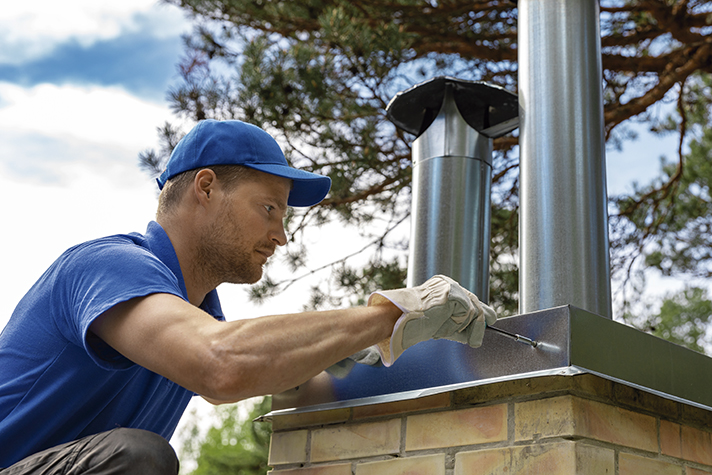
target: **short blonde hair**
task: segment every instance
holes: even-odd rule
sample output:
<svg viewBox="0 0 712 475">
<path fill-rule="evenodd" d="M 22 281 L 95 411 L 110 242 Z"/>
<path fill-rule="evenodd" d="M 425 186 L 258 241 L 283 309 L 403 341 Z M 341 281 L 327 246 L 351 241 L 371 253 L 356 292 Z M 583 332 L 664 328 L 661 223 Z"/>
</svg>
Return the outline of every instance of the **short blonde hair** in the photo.
<svg viewBox="0 0 712 475">
<path fill-rule="evenodd" d="M 158 216 L 170 213 L 178 206 L 186 190 L 190 187 L 199 171 L 205 169 L 209 169 L 214 171 L 218 179 L 228 192 L 233 190 L 241 181 L 252 179 L 259 172 L 248 167 L 237 165 L 220 165 L 216 166 L 204 167 L 191 170 L 178 174 L 166 182 L 159 196 L 157 214 Z"/>
</svg>

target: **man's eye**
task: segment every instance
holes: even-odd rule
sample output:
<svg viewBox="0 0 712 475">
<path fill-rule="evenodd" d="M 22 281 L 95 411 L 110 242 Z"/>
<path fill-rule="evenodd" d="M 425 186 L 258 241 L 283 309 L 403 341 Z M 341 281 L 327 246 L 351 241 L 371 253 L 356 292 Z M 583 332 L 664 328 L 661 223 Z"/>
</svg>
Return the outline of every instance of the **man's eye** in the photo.
<svg viewBox="0 0 712 475">
<path fill-rule="evenodd" d="M 268 212 L 270 212 L 274 210 L 275 208 L 274 206 L 268 205 L 264 205 L 264 206 Z"/>
</svg>

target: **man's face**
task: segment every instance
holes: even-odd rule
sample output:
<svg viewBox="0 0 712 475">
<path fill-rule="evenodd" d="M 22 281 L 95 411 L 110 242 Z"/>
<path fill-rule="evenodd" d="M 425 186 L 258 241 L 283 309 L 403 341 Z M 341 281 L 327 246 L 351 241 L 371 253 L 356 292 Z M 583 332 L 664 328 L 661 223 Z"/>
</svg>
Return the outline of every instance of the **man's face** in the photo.
<svg viewBox="0 0 712 475">
<path fill-rule="evenodd" d="M 286 245 L 286 237 L 283 226 L 283 220 L 286 212 L 289 193 L 291 189 L 291 180 L 269 174 L 258 172 L 254 178 L 242 179 L 233 190 L 225 194 L 216 218 L 203 234 L 203 239 L 198 243 L 200 261 L 207 271 L 221 282 L 236 283 L 255 283 L 261 278 L 263 265 L 274 252 L 277 245 Z"/>
</svg>

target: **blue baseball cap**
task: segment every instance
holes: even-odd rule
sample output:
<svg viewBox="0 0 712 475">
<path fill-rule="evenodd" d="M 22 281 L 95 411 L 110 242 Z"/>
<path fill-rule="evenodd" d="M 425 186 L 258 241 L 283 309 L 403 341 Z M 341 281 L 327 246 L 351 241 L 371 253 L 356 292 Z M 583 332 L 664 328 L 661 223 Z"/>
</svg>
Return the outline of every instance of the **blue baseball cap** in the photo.
<svg viewBox="0 0 712 475">
<path fill-rule="evenodd" d="M 240 165 L 270 174 L 291 179 L 293 184 L 288 200 L 288 206 L 301 207 L 311 206 L 322 201 L 330 189 L 331 181 L 328 177 L 297 169 L 289 166 L 281 149 L 272 136 L 257 126 L 236 120 L 220 121 L 209 119 L 199 122 L 175 147 L 168 161 L 166 168 L 157 180 L 160 190 L 170 178 L 183 172 L 199 168 L 221 165 Z"/>
</svg>

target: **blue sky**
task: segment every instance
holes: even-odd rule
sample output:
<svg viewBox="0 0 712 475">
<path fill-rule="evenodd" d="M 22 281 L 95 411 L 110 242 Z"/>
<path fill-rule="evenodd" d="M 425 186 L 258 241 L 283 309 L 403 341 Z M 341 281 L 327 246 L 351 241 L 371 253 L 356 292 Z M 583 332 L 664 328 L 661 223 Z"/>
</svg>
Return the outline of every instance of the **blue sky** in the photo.
<svg viewBox="0 0 712 475">
<path fill-rule="evenodd" d="M 148 100 L 161 101 L 170 82 L 175 79 L 175 66 L 182 49 L 181 34 L 189 31 L 191 25 L 177 7 L 157 4 L 154 0 L 131 0 L 124 2 L 93 2 L 85 0 L 72 0 L 54 4 L 48 1 L 17 2 L 0 13 L 0 80 L 28 87 L 44 83 L 109 86 L 117 86 Z"/>
<path fill-rule="evenodd" d="M 94 85 L 106 87 L 113 86 L 121 87 L 132 94 L 147 100 L 161 101 L 174 78 L 176 60 L 182 51 L 181 43 L 176 36 L 162 37 L 154 37 L 147 24 L 143 29 L 112 38 L 99 40 L 86 46 L 74 38 L 68 38 L 59 44 L 48 54 L 19 63 L 8 63 L 0 64 L 0 81 L 12 83 L 27 87 L 45 83 L 59 84 Z"/>
</svg>

